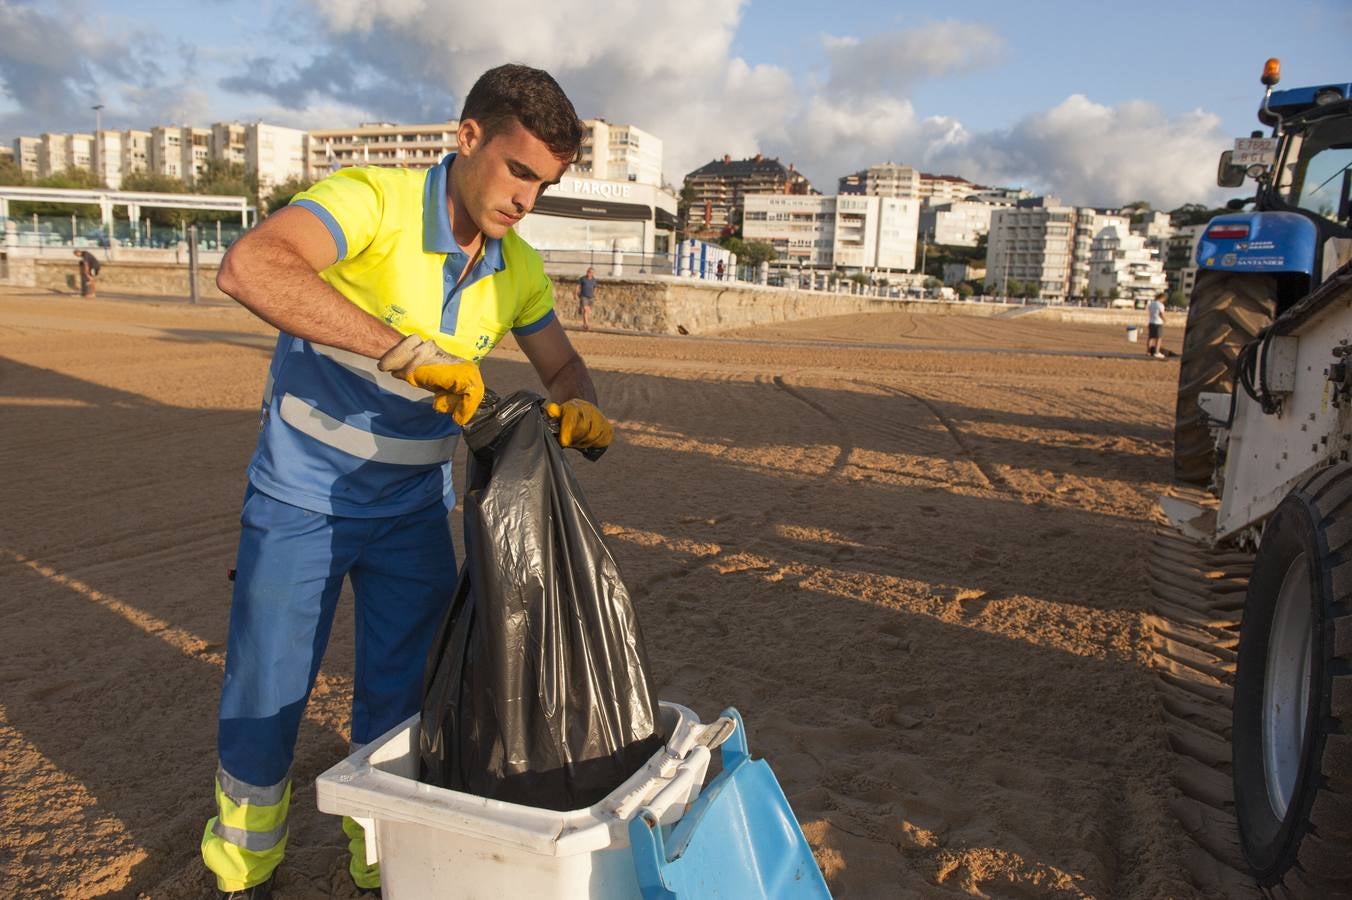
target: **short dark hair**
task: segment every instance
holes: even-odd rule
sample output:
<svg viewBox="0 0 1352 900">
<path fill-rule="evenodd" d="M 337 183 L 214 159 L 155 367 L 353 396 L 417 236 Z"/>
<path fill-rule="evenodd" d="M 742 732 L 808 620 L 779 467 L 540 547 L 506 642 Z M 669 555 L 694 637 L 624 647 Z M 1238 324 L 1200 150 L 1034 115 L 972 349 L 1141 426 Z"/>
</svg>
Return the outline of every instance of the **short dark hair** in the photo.
<svg viewBox="0 0 1352 900">
<path fill-rule="evenodd" d="M 545 71 L 518 64 L 505 64 L 489 70 L 478 79 L 466 97 L 460 119 L 474 119 L 481 125 L 485 141 L 505 130 L 512 121 L 517 121 L 530 133 L 544 142 L 559 160 L 573 162 L 579 157 L 582 138 L 582 126 L 571 102 L 555 79 Z"/>
</svg>

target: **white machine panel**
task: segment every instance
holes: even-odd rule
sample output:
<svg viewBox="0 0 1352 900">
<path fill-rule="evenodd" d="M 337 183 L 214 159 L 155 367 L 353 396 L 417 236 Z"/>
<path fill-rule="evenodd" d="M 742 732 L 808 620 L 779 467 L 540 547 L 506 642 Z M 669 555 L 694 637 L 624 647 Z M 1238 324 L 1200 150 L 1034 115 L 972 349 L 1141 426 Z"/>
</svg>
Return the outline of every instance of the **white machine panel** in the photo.
<svg viewBox="0 0 1352 900">
<path fill-rule="evenodd" d="M 1294 334 L 1275 337 L 1268 350 L 1268 390 L 1282 400 L 1280 413 L 1267 416 L 1237 383 L 1236 417 L 1231 427 L 1224 472 L 1224 487 L 1216 531 L 1217 538 L 1229 537 L 1272 512 L 1297 481 L 1314 468 L 1333 461 L 1346 460 L 1352 447 L 1352 401 L 1337 396 L 1337 387 L 1328 379 L 1335 364 L 1345 360 L 1334 353 L 1340 342 L 1352 341 L 1352 308 L 1341 302 L 1326 308 L 1301 325 Z"/>
</svg>

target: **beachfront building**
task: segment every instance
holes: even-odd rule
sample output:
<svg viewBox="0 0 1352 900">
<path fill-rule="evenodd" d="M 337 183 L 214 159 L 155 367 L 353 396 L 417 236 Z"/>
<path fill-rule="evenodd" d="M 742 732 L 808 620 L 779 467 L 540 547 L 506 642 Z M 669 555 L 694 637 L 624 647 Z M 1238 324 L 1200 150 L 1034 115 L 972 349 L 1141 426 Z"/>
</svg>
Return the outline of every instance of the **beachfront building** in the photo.
<svg viewBox="0 0 1352 900">
<path fill-rule="evenodd" d="M 24 175 L 37 178 L 39 171 L 39 160 L 42 142 L 40 138 L 22 136 L 14 139 L 12 143 L 14 161 Z"/>
<path fill-rule="evenodd" d="M 94 146 L 93 161 L 93 168 L 99 183 L 114 189 L 120 188 L 122 180 L 122 133 L 111 130 L 100 130 L 93 135 Z"/>
<path fill-rule="evenodd" d="M 952 246 L 976 247 L 981 236 L 989 232 L 991 215 L 996 207 L 989 204 L 971 201 L 951 201 L 946 203 L 928 204 L 921 209 L 918 223 L 921 234 L 926 235 L 931 243 Z"/>
<path fill-rule="evenodd" d="M 569 170 L 572 174 L 604 181 L 625 181 L 658 186 L 662 186 L 663 143 L 659 138 L 632 125 L 611 123 L 602 118 L 583 120 L 583 140 L 579 157 Z"/>
<path fill-rule="evenodd" d="M 149 131 L 132 129 L 121 132 L 120 139 L 119 181 L 132 174 L 150 171 L 151 135 Z"/>
<path fill-rule="evenodd" d="M 714 160 L 685 176 L 683 192 L 690 198 L 686 214 L 685 232 L 689 235 L 716 238 L 742 225 L 744 198 L 755 195 L 805 196 L 816 194 L 806 177 L 795 170 L 791 162 L 787 167 L 776 158 L 768 158 L 758 154 L 750 159 L 735 160 L 726 154 L 721 160 Z"/>
<path fill-rule="evenodd" d="M 1087 300 L 1092 298 L 1090 282 L 1093 243 L 1096 236 L 1106 228 L 1115 228 L 1125 234 L 1130 228 L 1130 216 L 1114 208 L 1098 208 L 1080 207 L 1075 209 L 1075 222 L 1071 258 L 1071 270 L 1068 297 L 1074 300 Z"/>
<path fill-rule="evenodd" d="M 311 130 L 308 136 L 308 177 L 319 178 L 346 166 L 371 166 L 413 168 L 427 168 L 440 162 L 445 155 L 457 149 L 458 120 L 448 120 L 443 122 L 403 125 L 391 123 L 364 123 L 352 128 Z"/>
<path fill-rule="evenodd" d="M 918 204 L 917 200 L 858 195 L 816 196 L 759 194 L 745 196 L 743 240 L 767 242 L 775 248 L 779 259 L 771 264 L 780 269 L 833 269 L 863 272 L 903 272 L 915 269 Z"/>
<path fill-rule="evenodd" d="M 1062 205 L 1055 196 L 1024 199 L 1017 207 L 993 210 L 988 241 L 986 283 L 988 290 L 1008 296 L 1008 286 L 1013 282 L 1034 287 L 1035 296 L 1053 303 L 1064 302 L 1068 295 L 1074 244 L 1075 208 Z"/>
<path fill-rule="evenodd" d="M 1162 261 L 1144 237 L 1117 226 L 1103 228 L 1096 236 L 1092 245 L 1089 287 L 1091 296 L 1108 300 L 1114 305 L 1134 306 L 1142 305 L 1165 290 L 1167 284 Z"/>
<path fill-rule="evenodd" d="M 547 268 L 552 262 L 567 262 L 579 251 L 606 255 L 598 257 L 608 264 L 610 252 L 653 254 L 667 254 L 673 251 L 677 201 L 675 194 L 657 185 L 628 181 L 602 180 L 566 173 L 559 184 L 552 186 L 540 197 L 531 213 L 515 226 L 516 231 L 545 256 Z"/>
<path fill-rule="evenodd" d="M 1164 254 L 1164 267 L 1169 293 L 1181 292 L 1185 298 L 1189 298 L 1195 285 L 1197 270 L 1196 248 L 1201 235 L 1206 229 L 1206 223 L 1176 228 L 1166 242 Z"/>
<path fill-rule="evenodd" d="M 247 138 L 248 126 L 237 122 L 217 122 L 210 126 L 210 158 L 213 162 L 229 165 L 237 165 L 247 167 Z"/>
<path fill-rule="evenodd" d="M 978 185 L 958 176 L 926 173 L 918 173 L 918 197 L 922 202 L 932 205 L 961 201 L 984 190 L 983 186 Z"/>
<path fill-rule="evenodd" d="M 69 168 L 80 168 L 92 171 L 93 135 L 84 133 L 44 133 L 41 137 L 38 149 L 38 176 L 44 178 L 60 174 Z"/>
<path fill-rule="evenodd" d="M 260 192 L 266 192 L 276 185 L 293 178 L 305 179 L 310 177 L 307 156 L 308 137 L 306 131 L 258 122 L 246 125 L 246 171 L 257 176 Z"/>
<path fill-rule="evenodd" d="M 866 169 L 839 178 L 839 195 L 863 195 L 889 197 L 903 199 L 918 199 L 920 195 L 920 173 L 912 167 L 889 162 L 884 164 L 872 166 Z"/>
</svg>

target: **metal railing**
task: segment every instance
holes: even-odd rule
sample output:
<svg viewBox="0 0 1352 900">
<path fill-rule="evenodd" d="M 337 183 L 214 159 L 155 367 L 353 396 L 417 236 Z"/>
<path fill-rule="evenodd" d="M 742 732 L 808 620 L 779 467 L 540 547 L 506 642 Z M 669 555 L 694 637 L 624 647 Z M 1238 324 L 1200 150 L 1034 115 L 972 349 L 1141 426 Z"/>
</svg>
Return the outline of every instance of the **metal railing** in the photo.
<svg viewBox="0 0 1352 900">
<path fill-rule="evenodd" d="M 173 249 L 187 241 L 189 223 L 178 225 L 160 225 L 143 218 L 140 222 L 115 219 L 109 229 L 96 217 L 73 215 L 33 215 L 18 217 L 0 217 L 0 247 L 29 248 L 40 253 L 49 248 L 58 249 L 112 248 L 123 247 Z M 246 231 L 237 221 L 197 222 L 199 248 L 208 251 L 226 249 Z"/>
</svg>

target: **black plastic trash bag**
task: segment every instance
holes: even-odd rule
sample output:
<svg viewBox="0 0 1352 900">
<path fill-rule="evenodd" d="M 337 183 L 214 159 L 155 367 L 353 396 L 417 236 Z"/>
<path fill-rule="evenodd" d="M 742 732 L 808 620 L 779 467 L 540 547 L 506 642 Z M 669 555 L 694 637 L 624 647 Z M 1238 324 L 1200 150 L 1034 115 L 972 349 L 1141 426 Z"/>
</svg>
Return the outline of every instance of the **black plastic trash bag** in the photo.
<svg viewBox="0 0 1352 900">
<path fill-rule="evenodd" d="M 517 804 L 560 810 L 580 809 L 598 802 L 635 772 L 663 745 L 642 637 L 631 600 L 583 498 L 539 396 L 521 391 L 506 398 L 488 398 L 464 432 L 470 454 L 468 485 L 463 497 L 466 555 L 451 608 L 430 651 L 425 678 L 421 725 L 422 781 Z"/>
</svg>

